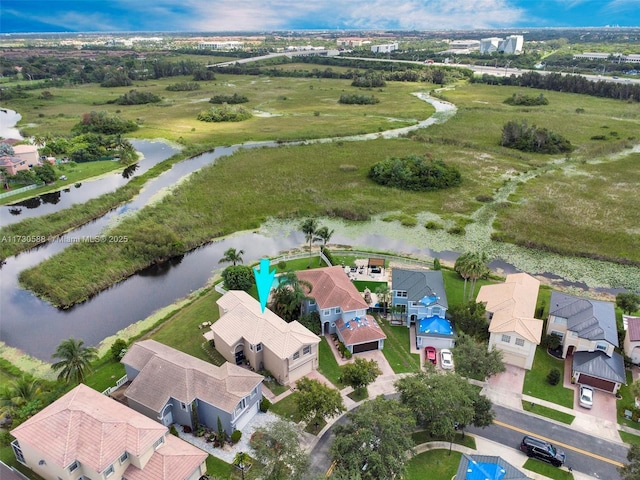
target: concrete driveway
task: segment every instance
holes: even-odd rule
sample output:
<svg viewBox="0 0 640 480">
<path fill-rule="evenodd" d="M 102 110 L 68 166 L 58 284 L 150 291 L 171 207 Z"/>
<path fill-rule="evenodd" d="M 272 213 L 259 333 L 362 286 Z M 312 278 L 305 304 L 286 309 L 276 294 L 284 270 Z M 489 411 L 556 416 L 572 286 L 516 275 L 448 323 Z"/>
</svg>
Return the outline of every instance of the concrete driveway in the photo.
<svg viewBox="0 0 640 480">
<path fill-rule="evenodd" d="M 593 408 L 589 409 L 584 408 L 579 405 L 579 385 L 574 385 L 574 410 L 579 411 L 579 412 L 617 424 L 617 407 L 615 395 L 595 389 L 594 390 Z"/>
</svg>

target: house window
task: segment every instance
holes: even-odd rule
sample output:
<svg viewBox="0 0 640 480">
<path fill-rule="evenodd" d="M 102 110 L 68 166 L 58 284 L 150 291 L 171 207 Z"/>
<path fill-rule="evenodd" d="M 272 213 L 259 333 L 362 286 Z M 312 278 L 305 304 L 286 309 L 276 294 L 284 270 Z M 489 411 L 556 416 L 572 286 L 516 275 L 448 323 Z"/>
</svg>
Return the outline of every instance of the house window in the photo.
<svg viewBox="0 0 640 480">
<path fill-rule="evenodd" d="M 154 450 L 159 448 L 160 446 L 164 444 L 164 437 L 160 437 L 154 444 L 153 446 Z"/>
<path fill-rule="evenodd" d="M 125 451 L 121 456 L 119 459 L 120 464 L 123 464 L 128 458 L 128 453 Z"/>
<path fill-rule="evenodd" d="M 107 478 L 113 474 L 114 473 L 114 469 L 113 465 L 110 465 L 104 472 L 104 477 Z"/>
<path fill-rule="evenodd" d="M 262 349 L 262 344 L 260 343 L 259 342 L 256 346 L 256 352 L 260 352 Z"/>
<path fill-rule="evenodd" d="M 310 306 L 314 306 L 316 304 L 315 299 L 309 299 L 308 301 Z"/>
<path fill-rule="evenodd" d="M 323 311 L 323 315 L 326 316 L 328 316 L 330 313 L 330 309 L 324 309 Z"/>
<path fill-rule="evenodd" d="M 252 399 L 256 396 L 258 391 L 258 387 L 255 387 L 252 391 L 250 395 L 251 400 Z"/>
<path fill-rule="evenodd" d="M 433 307 L 432 310 L 432 315 L 435 316 L 440 316 L 441 314 L 441 308 L 439 307 Z"/>
<path fill-rule="evenodd" d="M 309 346 L 304 346 L 303 349 L 303 355 L 306 355 L 310 353 L 311 351 L 311 347 Z"/>
<path fill-rule="evenodd" d="M 401 297 L 406 298 L 407 296 L 407 292 L 405 291 L 396 291 L 396 297 Z"/>
<path fill-rule="evenodd" d="M 524 339 L 518 338 L 516 338 L 515 343 L 516 345 L 521 347 L 525 345 Z"/>
<path fill-rule="evenodd" d="M 186 411 L 187 409 L 187 405 L 183 402 L 181 402 L 181 409 Z"/>
<path fill-rule="evenodd" d="M 293 355 L 293 359 L 296 360 L 298 359 L 300 355 L 299 352 L 299 351 L 295 352 Z"/>
<path fill-rule="evenodd" d="M 239 416 L 242 411 L 246 408 L 246 401 L 244 397 L 238 404 L 235 409 L 234 413 L 234 417 L 235 417 Z"/>
<path fill-rule="evenodd" d="M 74 471 L 78 468 L 79 468 L 79 465 L 77 461 L 74 461 L 69 467 L 69 472 L 73 472 Z"/>
<path fill-rule="evenodd" d="M 502 339 L 501 337 L 502 342 L 506 343 L 510 343 L 510 341 L 511 337 L 508 335 L 502 335 Z"/>
<path fill-rule="evenodd" d="M 249 344 L 249 350 L 252 351 L 254 350 L 254 348 L 253 344 Z"/>
<path fill-rule="evenodd" d="M 566 318 L 554 316 L 553 318 L 553 322 L 552 323 L 565 326 L 567 325 L 567 320 Z"/>
<path fill-rule="evenodd" d="M 564 334 L 563 332 L 555 331 L 552 330 L 551 333 L 553 335 L 555 335 L 559 337 L 561 343 L 564 339 Z"/>
<path fill-rule="evenodd" d="M 16 440 L 11 443 L 11 444 L 14 454 L 17 460 L 21 463 L 25 465 L 26 465 L 25 459 L 24 458 L 23 453 L 17 440 Z"/>
<path fill-rule="evenodd" d="M 339 314 L 341 313 L 341 309 L 340 307 L 336 307 L 335 309 L 334 307 L 334 312 L 335 314 Z"/>
<path fill-rule="evenodd" d="M 606 351 L 607 349 L 607 345 L 605 344 L 596 344 L 596 349 L 602 351 Z"/>
</svg>

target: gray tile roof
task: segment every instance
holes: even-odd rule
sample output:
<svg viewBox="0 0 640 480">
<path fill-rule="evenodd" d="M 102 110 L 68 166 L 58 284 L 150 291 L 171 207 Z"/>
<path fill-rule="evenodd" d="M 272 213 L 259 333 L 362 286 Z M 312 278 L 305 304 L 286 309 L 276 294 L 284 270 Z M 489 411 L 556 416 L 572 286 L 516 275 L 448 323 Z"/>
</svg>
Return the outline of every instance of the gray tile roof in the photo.
<svg viewBox="0 0 640 480">
<path fill-rule="evenodd" d="M 611 357 L 600 351 L 594 352 L 578 352 L 574 353 L 572 367 L 573 371 L 615 382 L 622 384 L 626 384 L 626 375 L 623 357 L 615 351 Z"/>
<path fill-rule="evenodd" d="M 580 338 L 591 340 L 604 340 L 618 347 L 618 337 L 614 307 L 612 303 L 576 297 L 558 292 L 553 291 L 551 296 L 549 314 L 567 319 L 567 329 L 576 332 Z"/>
<path fill-rule="evenodd" d="M 526 475 L 500 457 L 496 456 L 480 455 L 470 455 L 462 454 L 457 472 L 455 476 L 455 480 L 464 480 L 471 479 L 475 480 L 481 478 L 489 480 L 499 479 L 502 480 L 531 480 Z M 504 470 L 504 475 L 490 477 L 491 471 L 483 472 L 482 468 L 486 464 L 490 464 L 497 465 L 500 470 Z"/>
<path fill-rule="evenodd" d="M 392 273 L 392 290 L 407 291 L 407 297 L 408 301 L 418 302 L 425 297 L 435 296 L 439 297 L 438 304 L 448 309 L 448 307 L 442 272 L 437 270 L 414 270 L 393 268 Z"/>
<path fill-rule="evenodd" d="M 238 402 L 262 382 L 263 376 L 227 362 L 219 367 L 152 340 L 147 340 L 133 344 L 121 361 L 140 371 L 127 390 L 125 396 L 151 409 L 159 413 L 171 397 L 183 403 L 190 403 L 196 398 L 227 412 L 232 412 Z"/>
</svg>

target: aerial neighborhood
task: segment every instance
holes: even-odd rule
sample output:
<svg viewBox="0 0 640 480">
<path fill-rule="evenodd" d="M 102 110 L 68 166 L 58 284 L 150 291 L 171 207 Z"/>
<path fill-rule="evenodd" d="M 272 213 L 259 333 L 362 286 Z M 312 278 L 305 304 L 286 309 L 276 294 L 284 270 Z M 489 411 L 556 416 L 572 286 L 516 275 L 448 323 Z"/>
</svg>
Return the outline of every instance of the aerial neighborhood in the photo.
<svg viewBox="0 0 640 480">
<path fill-rule="evenodd" d="M 110 22 L 91 32 L 27 34 L 15 13 L 25 6 L 3 8 L 0 80 L 0 480 L 394 480 L 637 480 L 640 469 L 640 241 L 637 205 L 640 83 L 637 76 L 639 27 L 451 29 L 448 17 L 461 10 L 468 21 L 489 23 L 493 13 L 430 2 L 438 32 L 403 32 L 390 28 L 212 34 L 201 30 L 211 21 L 235 31 L 224 11 L 175 3 L 171 31 L 181 28 L 182 11 L 203 21 L 184 34 L 104 34 Z M 90 13 L 81 2 L 25 2 L 43 9 L 38 25 L 49 25 L 56 13 L 69 22 L 106 19 L 109 2 Z M 285 20 L 265 2 L 242 27 Z M 130 1 L 131 18 L 155 17 L 162 8 L 140 9 Z M 630 3 L 616 2 L 616 7 L 588 13 L 598 20 Z M 344 4 L 330 21 L 341 24 L 354 6 Z M 323 9 L 291 3 L 291 16 Z M 564 2 L 566 12 L 577 12 L 582 2 Z"/>
</svg>

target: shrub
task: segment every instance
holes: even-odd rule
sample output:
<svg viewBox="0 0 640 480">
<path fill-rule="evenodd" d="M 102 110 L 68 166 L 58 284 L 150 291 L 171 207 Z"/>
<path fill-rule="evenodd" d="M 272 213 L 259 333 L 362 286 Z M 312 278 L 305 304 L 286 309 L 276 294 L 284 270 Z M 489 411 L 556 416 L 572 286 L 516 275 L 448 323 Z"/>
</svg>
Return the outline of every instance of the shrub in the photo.
<svg viewBox="0 0 640 480">
<path fill-rule="evenodd" d="M 545 335 L 542 340 L 542 346 L 548 349 L 553 350 L 557 349 L 560 346 L 561 342 L 561 338 L 556 334 L 552 333 L 552 334 Z"/>
<path fill-rule="evenodd" d="M 114 115 L 110 115 L 106 112 L 93 112 L 83 114 L 81 122 L 75 125 L 72 129 L 72 133 L 76 134 L 89 133 L 100 133 L 108 135 L 122 134 L 134 131 L 139 129 L 135 122 L 123 119 Z"/>
<path fill-rule="evenodd" d="M 110 349 L 111 358 L 115 361 L 120 361 L 126 353 L 128 344 L 125 340 L 118 338 L 112 345 Z"/>
<path fill-rule="evenodd" d="M 332 265 L 336 265 L 336 262 L 332 255 L 331 251 L 327 248 L 323 246 L 322 248 L 322 252 Z"/>
<path fill-rule="evenodd" d="M 120 105 L 139 105 L 152 103 L 156 103 L 161 101 L 160 97 L 150 92 L 139 91 L 134 89 L 115 99 L 114 103 Z"/>
<path fill-rule="evenodd" d="M 265 413 L 268 411 L 272 404 L 270 400 L 268 398 L 264 397 L 263 397 L 260 403 L 260 411 L 264 413 Z"/>
<path fill-rule="evenodd" d="M 360 94 L 342 94 L 339 100 L 339 103 L 344 104 L 351 104 L 368 105 L 375 104 L 379 103 L 379 99 L 372 95 Z"/>
<path fill-rule="evenodd" d="M 224 103 L 221 107 L 214 107 L 209 110 L 201 112 L 197 117 L 198 120 L 209 122 L 237 122 L 246 120 L 251 118 L 252 116 L 251 112 L 245 108 L 241 107 L 231 107 Z"/>
<path fill-rule="evenodd" d="M 175 426 L 175 425 L 172 424 L 169 430 L 171 434 L 177 437 L 179 437 L 178 431 L 177 430 Z"/>
<path fill-rule="evenodd" d="M 549 101 L 542 93 L 537 96 L 533 96 L 521 94 L 514 93 L 513 95 L 505 100 L 504 103 L 511 105 L 518 106 L 531 106 L 548 105 Z"/>
<path fill-rule="evenodd" d="M 552 368 L 549 372 L 547 376 L 547 381 L 549 384 L 554 386 L 558 384 L 560 380 L 561 374 L 559 369 L 557 368 Z"/>
<path fill-rule="evenodd" d="M 425 225 L 425 228 L 431 230 L 438 230 L 443 228 L 442 225 L 436 222 L 432 221 L 428 221 Z"/>
<path fill-rule="evenodd" d="M 453 187 L 460 185 L 462 181 L 460 171 L 454 166 L 449 166 L 442 161 L 423 158 L 416 155 L 412 155 L 402 158 L 391 157 L 376 163 L 371 167 L 368 175 L 373 181 L 381 185 L 415 191 L 430 191 Z"/>
<path fill-rule="evenodd" d="M 277 267 L 278 271 L 282 272 L 286 271 L 286 267 L 287 265 L 286 261 L 281 260 L 281 261 L 278 262 Z"/>
<path fill-rule="evenodd" d="M 355 76 L 353 80 L 351 85 L 355 87 L 366 87 L 370 88 L 375 87 L 382 87 L 387 85 L 382 74 L 380 73 L 368 72 L 363 75 L 359 75 Z"/>
<path fill-rule="evenodd" d="M 226 268 L 222 273 L 222 277 L 224 281 L 225 288 L 229 290 L 240 290 L 247 291 L 252 287 L 255 282 L 253 273 L 250 267 L 242 265 L 233 266 L 233 265 Z"/>
<path fill-rule="evenodd" d="M 548 130 L 544 128 L 538 128 L 534 125 L 529 126 L 528 121 L 517 121 L 513 120 L 506 123 L 503 127 L 501 145 L 506 147 L 528 152 L 551 154 L 564 153 L 573 151 L 573 147 L 569 141 L 560 135 Z"/>
<path fill-rule="evenodd" d="M 433 270 L 441 270 L 441 263 L 439 259 L 440 258 L 434 258 L 433 265 Z"/>
<path fill-rule="evenodd" d="M 580 114 L 585 113 L 585 110 L 586 109 L 578 107 L 580 108 L 576 108 L 575 112 L 576 114 Z"/>
<path fill-rule="evenodd" d="M 215 104 L 223 104 L 225 103 L 230 105 L 235 104 L 247 103 L 249 100 L 247 96 L 236 93 L 232 94 L 234 95 L 222 94 L 216 95 L 211 98 L 208 102 Z"/>
<path fill-rule="evenodd" d="M 166 87 L 166 90 L 171 91 L 192 91 L 200 89 L 202 87 L 198 83 L 194 82 L 183 82 L 181 83 L 171 84 Z"/>
<path fill-rule="evenodd" d="M 299 323 L 308 329 L 313 333 L 317 335 L 321 335 L 322 329 L 320 319 L 318 311 L 312 312 L 300 315 L 299 320 L 298 318 Z"/>
<path fill-rule="evenodd" d="M 238 443 L 242 436 L 242 432 L 238 430 L 234 430 L 231 435 L 231 440 L 234 444 Z"/>
<path fill-rule="evenodd" d="M 466 231 L 464 227 L 460 226 L 454 226 L 447 230 L 447 232 L 453 235 L 461 235 L 459 236 L 465 235 Z"/>
<path fill-rule="evenodd" d="M 607 140 L 607 137 L 604 135 L 595 135 L 589 138 L 592 140 Z"/>
<path fill-rule="evenodd" d="M 489 195 L 482 194 L 475 197 L 477 201 L 484 203 L 488 203 L 493 202 L 494 198 L 490 195 Z"/>
</svg>

